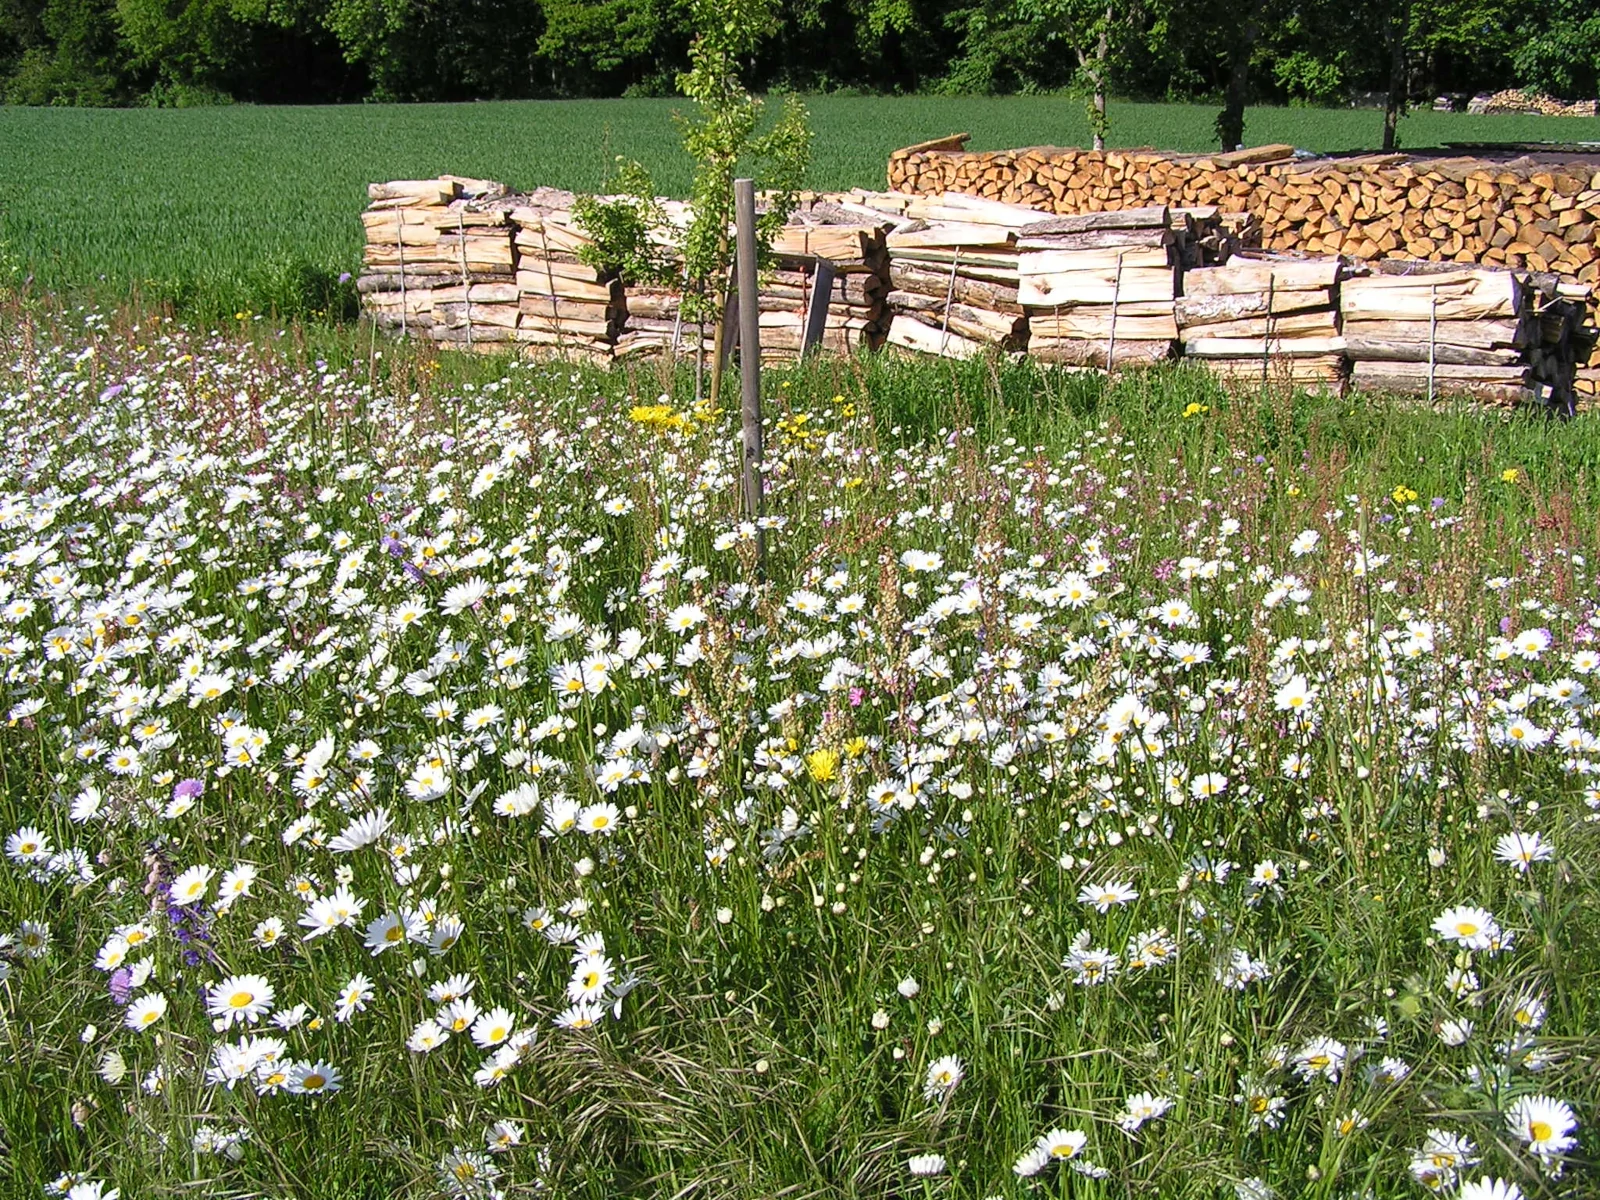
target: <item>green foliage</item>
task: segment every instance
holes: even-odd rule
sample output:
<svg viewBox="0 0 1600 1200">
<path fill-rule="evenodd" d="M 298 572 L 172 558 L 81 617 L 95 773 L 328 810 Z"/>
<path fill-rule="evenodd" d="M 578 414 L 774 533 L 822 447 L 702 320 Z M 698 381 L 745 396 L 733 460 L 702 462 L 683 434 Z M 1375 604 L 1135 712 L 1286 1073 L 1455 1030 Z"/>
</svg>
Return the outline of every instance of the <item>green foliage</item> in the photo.
<svg viewBox="0 0 1600 1200">
<path fill-rule="evenodd" d="M 1292 100 L 1325 105 L 1336 103 L 1346 84 L 1345 72 L 1338 62 L 1327 60 L 1307 51 L 1295 51 L 1277 60 L 1273 66 L 1274 79 Z"/>
<path fill-rule="evenodd" d="M 0 6 L 0 97 L 8 104 L 67 106 L 103 106 L 126 102 L 132 95 L 130 74 L 121 58 L 111 0 L 3 0 Z M 5 62 L 8 42 L 12 53 L 11 63 Z"/>
<path fill-rule="evenodd" d="M 606 184 L 607 196 L 579 195 L 573 208 L 580 227 L 594 241 L 580 250 L 580 259 L 590 266 L 618 270 L 623 280 L 630 283 L 666 283 L 674 274 L 669 248 L 650 235 L 664 226 L 665 217 L 651 172 L 640 163 L 618 156 L 615 173 Z"/>
<path fill-rule="evenodd" d="M 739 68 L 776 24 L 776 0 L 690 0 L 696 36 L 689 53 L 690 68 L 678 77 L 679 90 L 696 105 L 693 115 L 678 118 L 684 147 L 697 166 L 689 198 L 693 214 L 681 247 L 688 285 L 686 315 L 715 322 L 720 316 L 730 258 L 730 229 L 734 221 L 734 179 L 742 171 L 755 180 L 758 189 L 769 188 L 777 193 L 761 230 L 769 245 L 772 231 L 786 220 L 810 158 L 811 136 L 804 107 L 796 97 L 787 98 L 776 124 L 765 134 L 756 135 L 763 105 L 741 82 Z"/>
<path fill-rule="evenodd" d="M 662 0 L 543 0 L 542 10 L 545 26 L 537 47 L 564 81 L 567 90 L 575 94 L 604 94 L 618 85 L 632 86 L 650 77 L 655 51 L 669 32 L 672 6 Z"/>
<path fill-rule="evenodd" d="M 1125 55 L 1138 31 L 1143 9 L 1137 0 L 1015 0 L 1015 11 L 1031 39 L 1043 44 L 1063 46 L 1077 63 L 1071 78 L 1071 90 L 1086 99 L 1086 114 L 1097 145 L 1102 145 L 1110 127 L 1103 104 L 1112 71 L 1125 62 Z"/>
<path fill-rule="evenodd" d="M 762 33 L 733 59 L 743 85 L 754 91 L 1025 93 L 1063 90 L 1184 99 L 1220 94 L 1241 71 L 1249 78 L 1240 100 L 1336 100 L 1352 89 L 1383 90 L 1390 64 L 1384 41 L 1398 11 L 1414 68 L 1443 90 L 1463 90 L 1525 83 L 1577 95 L 1596 88 L 1596 17 L 1584 0 L 1519 5 L 1512 0 L 1130 0 L 770 0 L 731 8 L 736 21 L 754 15 Z M 0 93 L 11 103 L 92 105 L 208 102 L 212 93 L 247 101 L 434 100 L 670 94 L 675 76 L 696 67 L 689 48 L 704 16 L 690 0 L 317 0 L 0 0 Z"/>
<path fill-rule="evenodd" d="M 1554 18 L 1542 21 L 1531 13 L 1522 21 L 1512 59 L 1519 81 L 1528 86 L 1568 98 L 1594 98 L 1600 90 L 1600 10 L 1586 0 L 1553 0 L 1539 8 L 1548 10 Z"/>
</svg>

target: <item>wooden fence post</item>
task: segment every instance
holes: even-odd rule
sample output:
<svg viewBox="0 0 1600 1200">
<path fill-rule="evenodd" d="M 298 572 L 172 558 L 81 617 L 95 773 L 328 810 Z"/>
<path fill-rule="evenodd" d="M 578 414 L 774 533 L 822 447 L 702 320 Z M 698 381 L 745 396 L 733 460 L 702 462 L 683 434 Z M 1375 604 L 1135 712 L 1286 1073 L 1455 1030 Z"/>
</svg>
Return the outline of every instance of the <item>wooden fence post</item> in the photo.
<svg viewBox="0 0 1600 1200">
<path fill-rule="evenodd" d="M 744 506 L 747 517 L 757 525 L 757 545 L 760 570 L 765 572 L 765 543 L 760 521 L 763 513 L 762 474 L 763 439 L 760 383 L 761 361 L 757 288 L 756 220 L 753 179 L 736 179 L 734 185 L 735 192 L 737 289 L 740 297 L 738 313 L 741 378 L 741 409 L 743 488 Z"/>
</svg>

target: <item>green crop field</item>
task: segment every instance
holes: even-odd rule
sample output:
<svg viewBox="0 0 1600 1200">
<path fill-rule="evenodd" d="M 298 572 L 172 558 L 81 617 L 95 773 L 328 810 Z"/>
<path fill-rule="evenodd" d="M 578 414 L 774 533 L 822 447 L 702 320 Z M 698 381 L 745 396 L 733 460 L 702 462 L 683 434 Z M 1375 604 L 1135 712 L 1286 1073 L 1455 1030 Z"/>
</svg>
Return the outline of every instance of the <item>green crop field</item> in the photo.
<svg viewBox="0 0 1600 1200">
<path fill-rule="evenodd" d="M 209 315 L 245 308 L 315 309 L 329 280 L 358 262 L 363 186 L 367 181 L 451 172 L 502 179 L 519 186 L 600 187 L 614 154 L 645 161 L 664 190 L 681 195 L 688 187 L 690 163 L 679 149 L 671 114 L 682 104 L 668 99 L 447 105 L 151 110 L 0 110 L 0 160 L 10 167 L 10 185 L 0 203 L 0 270 L 34 275 L 38 287 L 121 296 L 133 290 Z M 960 130 L 972 132 L 974 149 L 1047 143 L 1086 144 L 1082 105 L 1063 98 L 817 97 L 810 100 L 816 139 L 813 186 L 882 186 L 887 153 L 898 146 Z M 1600 120 L 1421 114 L 1401 124 L 1402 144 L 1416 146 L 1475 140 L 1600 140 Z M 1374 145 L 1382 118 L 1374 111 L 1260 108 L 1248 113 L 1249 142 L 1287 142 L 1318 152 Z M 1119 103 L 1112 105 L 1113 144 L 1190 151 L 1209 149 L 1214 108 L 1206 106 Z"/>
</svg>

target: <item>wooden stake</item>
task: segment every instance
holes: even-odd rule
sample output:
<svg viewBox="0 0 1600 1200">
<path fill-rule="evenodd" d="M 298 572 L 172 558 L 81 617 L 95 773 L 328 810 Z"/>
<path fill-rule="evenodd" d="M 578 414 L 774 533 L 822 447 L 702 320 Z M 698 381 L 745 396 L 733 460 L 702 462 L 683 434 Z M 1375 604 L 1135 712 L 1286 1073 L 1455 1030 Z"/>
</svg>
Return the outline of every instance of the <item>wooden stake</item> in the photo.
<svg viewBox="0 0 1600 1200">
<path fill-rule="evenodd" d="M 811 278 L 811 292 L 807 309 L 801 348 L 802 357 L 821 343 L 823 335 L 835 277 L 834 263 L 828 259 L 818 259 L 814 274 Z"/>
<path fill-rule="evenodd" d="M 736 253 L 737 288 L 741 298 L 739 308 L 743 482 L 744 505 L 747 517 L 757 525 L 758 564 L 765 573 L 764 534 L 760 524 L 763 508 L 762 483 L 763 436 L 760 385 L 761 362 L 757 286 L 756 220 L 753 180 L 735 179 Z"/>
</svg>

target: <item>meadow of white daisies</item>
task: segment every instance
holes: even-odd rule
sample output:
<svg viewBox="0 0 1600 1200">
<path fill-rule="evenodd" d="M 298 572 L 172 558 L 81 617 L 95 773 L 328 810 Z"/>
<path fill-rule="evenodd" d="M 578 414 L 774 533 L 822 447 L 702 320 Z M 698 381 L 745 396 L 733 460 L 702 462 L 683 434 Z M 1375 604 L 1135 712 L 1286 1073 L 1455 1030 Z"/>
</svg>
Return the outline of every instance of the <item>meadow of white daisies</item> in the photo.
<svg viewBox="0 0 1600 1200">
<path fill-rule="evenodd" d="M 1528 1200 L 1592 1196 L 1600 979 L 1597 544 L 1591 431 L 1469 414 L 1361 413 L 1351 402 L 1223 397 L 1191 375 L 1076 381 L 1001 413 L 1002 372 L 943 364 L 834 367 L 771 382 L 765 572 L 738 498 L 735 422 L 659 380 L 490 361 L 452 366 L 143 320 L 13 314 L 0 328 L 0 1040 L 0 1191 L 9 1196 L 114 1197 L 1100 1197 Z"/>
</svg>

